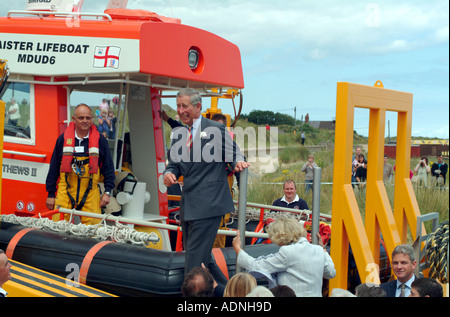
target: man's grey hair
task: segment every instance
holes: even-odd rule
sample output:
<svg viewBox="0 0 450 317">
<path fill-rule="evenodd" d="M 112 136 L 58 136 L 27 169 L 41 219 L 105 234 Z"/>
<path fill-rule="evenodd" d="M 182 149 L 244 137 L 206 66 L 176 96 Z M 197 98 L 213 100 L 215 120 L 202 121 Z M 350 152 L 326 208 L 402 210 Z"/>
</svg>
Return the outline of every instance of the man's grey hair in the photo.
<svg viewBox="0 0 450 317">
<path fill-rule="evenodd" d="M 177 94 L 177 98 L 180 97 L 188 96 L 190 97 L 190 101 L 193 106 L 195 106 L 199 103 L 202 104 L 202 99 L 199 92 L 196 90 L 192 88 L 183 88 L 185 89 L 181 89 Z"/>
<path fill-rule="evenodd" d="M 399 254 L 399 253 L 409 255 L 411 262 L 413 262 L 415 261 L 415 257 L 414 250 L 410 245 L 403 244 L 401 245 L 396 246 L 392 254 L 392 257 L 394 257 L 394 255 Z"/>
</svg>

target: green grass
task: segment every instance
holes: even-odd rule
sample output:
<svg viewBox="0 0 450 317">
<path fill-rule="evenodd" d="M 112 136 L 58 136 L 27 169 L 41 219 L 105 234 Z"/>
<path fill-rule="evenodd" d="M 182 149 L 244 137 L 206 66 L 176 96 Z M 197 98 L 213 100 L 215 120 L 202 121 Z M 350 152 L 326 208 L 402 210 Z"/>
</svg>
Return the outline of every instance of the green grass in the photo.
<svg viewBox="0 0 450 317">
<path fill-rule="evenodd" d="M 308 206 L 312 207 L 312 193 L 310 192 L 305 197 L 304 188 L 304 173 L 300 172 L 303 165 L 307 160 L 307 156 L 312 152 L 306 147 L 302 147 L 299 138 L 299 134 L 294 135 L 293 131 L 283 131 L 280 126 L 279 141 L 279 167 L 275 172 L 268 174 L 263 174 L 259 177 L 253 177 L 248 187 L 248 194 L 247 201 L 271 205 L 273 201 L 283 196 L 282 183 L 288 179 L 293 179 L 297 184 L 297 192 L 299 196 L 307 201 Z M 420 187 L 413 184 L 415 194 L 421 214 L 425 214 L 435 212 L 439 212 L 439 223 L 449 219 L 449 194 L 447 189 L 438 189 L 431 185 L 427 188 Z M 332 198 L 333 193 L 332 191 L 334 160 L 334 149 L 323 149 L 313 153 L 315 157 L 315 161 L 322 169 L 322 178 L 320 208 L 320 213 L 331 214 Z M 321 140 L 334 140 L 334 131 L 313 131 L 316 133 L 310 133 L 310 146 L 314 142 L 325 144 Z M 365 190 L 356 190 L 355 195 L 363 220 L 365 211 Z M 392 210 L 394 206 L 394 185 L 387 185 L 386 190 Z M 355 134 L 354 139 L 354 144 L 362 145 L 367 143 L 367 138 L 362 137 Z M 418 158 L 412 158 L 410 163 L 411 171 L 416 166 Z M 391 159 L 390 163 L 395 166 L 395 161 Z M 431 225 L 426 225 L 428 231 Z M 445 186 L 448 186 L 448 179 L 447 182 Z M 448 159 L 445 160 L 448 165 Z"/>
<path fill-rule="evenodd" d="M 312 195 L 311 190 L 305 197 L 304 190 L 304 173 L 300 171 L 303 165 L 307 160 L 307 156 L 313 151 L 301 145 L 300 131 L 298 126 L 294 134 L 294 126 L 278 126 L 279 165 L 278 169 L 272 173 L 250 178 L 247 190 L 247 201 L 257 203 L 271 205 L 273 201 L 283 196 L 282 183 L 288 179 L 293 179 L 297 184 L 297 194 L 306 201 L 311 209 L 312 204 Z M 334 159 L 333 145 L 334 141 L 334 131 L 313 128 L 304 124 L 303 129 L 307 136 L 305 145 L 315 145 L 320 144 L 324 145 L 324 149 L 314 152 L 315 162 L 322 168 L 322 178 L 320 208 L 320 213 L 331 214 Z M 448 190 L 439 190 L 433 187 L 427 188 L 418 187 L 414 185 L 414 190 L 421 214 L 439 212 L 439 223 L 449 219 L 449 199 Z M 356 190 L 355 195 L 363 220 L 365 211 L 365 191 Z M 367 145 L 367 138 L 354 133 L 353 145 Z M 394 185 L 386 186 L 386 190 L 392 209 L 394 205 Z M 244 129 L 253 127 L 257 131 L 258 126 L 243 120 L 238 120 L 236 126 Z M 170 117 L 174 117 L 177 113 L 169 107 L 164 107 Z M 168 140 L 171 129 L 166 122 L 165 134 Z M 412 158 L 410 164 L 412 171 L 417 163 L 417 158 Z M 395 162 L 391 159 L 390 163 L 395 166 Z M 330 145 L 325 150 L 325 144 Z"/>
<path fill-rule="evenodd" d="M 276 172 L 270 174 L 266 174 L 257 179 L 252 179 L 247 190 L 247 201 L 271 205 L 273 201 L 283 196 L 282 183 L 288 179 L 293 179 L 297 184 L 297 193 L 301 198 L 305 199 L 311 210 L 312 206 L 312 195 L 311 191 L 305 196 L 304 177 L 301 168 L 306 160 L 299 162 L 282 163 Z M 435 212 L 439 212 L 439 224 L 449 219 L 449 194 L 448 190 L 431 187 L 425 188 L 413 185 L 415 195 L 421 215 Z M 320 213 L 331 214 L 333 190 L 332 186 L 333 178 L 333 161 L 325 159 L 334 157 L 329 151 L 315 153 L 315 157 L 323 157 L 321 194 L 320 201 Z M 355 192 L 355 197 L 358 204 L 361 216 L 364 222 L 365 208 L 365 190 L 357 190 Z M 391 209 L 394 210 L 394 185 L 386 185 L 386 191 L 389 198 Z M 431 221 L 425 223 L 426 232 L 431 232 Z M 411 165 L 413 169 L 417 160 L 413 159 Z M 413 241 L 409 233 L 408 241 L 412 243 Z"/>
</svg>

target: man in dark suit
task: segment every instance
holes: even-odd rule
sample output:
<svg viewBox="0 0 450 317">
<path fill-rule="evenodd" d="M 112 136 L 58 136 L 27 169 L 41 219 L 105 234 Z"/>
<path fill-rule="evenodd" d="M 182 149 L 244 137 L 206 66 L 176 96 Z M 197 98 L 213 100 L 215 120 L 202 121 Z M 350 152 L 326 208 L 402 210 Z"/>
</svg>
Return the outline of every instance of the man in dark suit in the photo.
<svg viewBox="0 0 450 317">
<path fill-rule="evenodd" d="M 414 273 L 417 263 L 414 254 L 414 250 L 411 246 L 407 245 L 398 245 L 394 250 L 392 254 L 392 267 L 397 279 L 384 283 L 380 285 L 382 289 L 386 292 L 386 297 L 407 297 L 410 295 L 412 282 L 417 278 Z"/>
<path fill-rule="evenodd" d="M 177 111 L 180 118 L 185 127 L 178 127 L 172 131 L 172 144 L 169 153 L 169 163 L 164 173 L 164 184 L 169 187 L 177 183 L 178 177 L 183 176 L 183 182 L 180 206 L 180 216 L 185 254 L 185 275 L 195 267 L 199 267 L 203 263 L 208 267 L 211 259 L 211 252 L 221 219 L 226 214 L 234 211 L 234 205 L 228 183 L 226 168 L 227 164 L 231 164 L 236 172 L 240 172 L 249 166 L 230 136 L 224 125 L 205 118 L 201 114 L 202 106 L 200 93 L 193 89 L 183 89 L 177 93 Z"/>
</svg>

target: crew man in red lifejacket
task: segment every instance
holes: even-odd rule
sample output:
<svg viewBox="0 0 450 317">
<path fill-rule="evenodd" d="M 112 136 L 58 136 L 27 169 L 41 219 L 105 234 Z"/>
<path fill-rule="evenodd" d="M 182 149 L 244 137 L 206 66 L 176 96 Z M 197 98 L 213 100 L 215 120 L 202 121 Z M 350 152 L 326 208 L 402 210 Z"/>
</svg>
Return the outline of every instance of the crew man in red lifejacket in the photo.
<svg viewBox="0 0 450 317">
<path fill-rule="evenodd" d="M 110 196 L 114 186 L 115 175 L 114 167 L 107 140 L 99 134 L 97 128 L 93 123 L 93 117 L 92 110 L 85 104 L 79 104 L 74 111 L 71 122 L 64 133 L 58 137 L 52 156 L 46 182 L 46 189 L 48 193 L 46 204 L 49 209 L 61 208 L 73 209 L 100 214 L 102 209 L 110 202 Z M 98 219 L 82 217 L 82 223 L 89 225 L 99 223 Z M 99 183 L 102 174 L 105 192 L 100 196 Z"/>
</svg>

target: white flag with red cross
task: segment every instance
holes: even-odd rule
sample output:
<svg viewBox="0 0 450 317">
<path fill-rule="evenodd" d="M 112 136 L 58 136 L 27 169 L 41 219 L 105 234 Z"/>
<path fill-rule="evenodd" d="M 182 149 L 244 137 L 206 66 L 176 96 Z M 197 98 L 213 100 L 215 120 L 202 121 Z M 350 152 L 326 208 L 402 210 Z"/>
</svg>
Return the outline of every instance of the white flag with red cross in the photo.
<svg viewBox="0 0 450 317">
<path fill-rule="evenodd" d="M 113 68 L 117 69 L 119 66 L 120 47 L 112 46 L 97 46 L 95 47 L 94 56 L 94 62 L 93 67 L 100 68 Z"/>
</svg>

